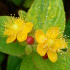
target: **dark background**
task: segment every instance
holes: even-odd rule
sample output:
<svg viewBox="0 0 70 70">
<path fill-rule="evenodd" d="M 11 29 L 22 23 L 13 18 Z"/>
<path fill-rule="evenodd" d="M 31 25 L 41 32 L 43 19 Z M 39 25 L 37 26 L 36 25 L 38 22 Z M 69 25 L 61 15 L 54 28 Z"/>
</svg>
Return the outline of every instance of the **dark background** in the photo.
<svg viewBox="0 0 70 70">
<path fill-rule="evenodd" d="M 18 6 L 16 5 L 10 0 L 10 3 L 9 0 L 0 0 L 0 16 L 5 15 L 16 14 L 14 15 L 18 16 L 18 10 L 20 10 L 21 9 L 26 11 L 27 13 L 28 9 L 28 8 L 23 7 L 21 2 L 21 5 Z M 64 7 L 66 14 L 66 18 L 70 17 L 70 0 L 63 0 L 64 2 Z M 24 2 L 25 0 L 22 1 Z"/>
<path fill-rule="evenodd" d="M 25 10 L 27 12 L 29 8 L 27 8 L 23 7 L 23 2 L 24 4 L 25 0 L 21 0 L 24 1 L 19 5 L 14 4 L 12 1 L 13 0 L 0 0 L 0 16 L 7 15 L 13 14 L 11 15 L 16 14 L 14 15 L 18 16 L 18 10 Z M 16 0 L 16 1 L 17 1 L 18 0 Z"/>
</svg>

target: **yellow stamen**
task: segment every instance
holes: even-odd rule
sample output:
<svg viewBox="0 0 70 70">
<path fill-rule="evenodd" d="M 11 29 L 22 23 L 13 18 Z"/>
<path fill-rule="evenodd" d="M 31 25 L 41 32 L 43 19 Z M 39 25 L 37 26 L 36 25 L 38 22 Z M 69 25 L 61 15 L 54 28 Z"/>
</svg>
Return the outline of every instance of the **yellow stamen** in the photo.
<svg viewBox="0 0 70 70">
<path fill-rule="evenodd" d="M 31 32 L 32 28 L 33 28 L 33 24 L 30 22 L 24 23 L 24 20 L 20 20 L 22 19 L 20 18 L 13 20 L 14 21 L 10 23 L 13 23 L 10 25 L 9 26 L 6 30 L 5 28 L 4 35 L 7 35 L 8 37 L 7 41 L 5 42 L 9 43 L 13 42 L 17 37 L 17 39 L 20 43 L 21 42 L 25 41 L 27 38 L 28 33 Z"/>
<path fill-rule="evenodd" d="M 48 41 L 47 39 L 47 43 L 49 47 L 52 47 L 54 44 L 54 40 L 53 39 L 49 39 Z"/>
<path fill-rule="evenodd" d="M 18 25 L 17 24 L 13 24 L 12 28 L 17 31 L 18 29 Z"/>
</svg>

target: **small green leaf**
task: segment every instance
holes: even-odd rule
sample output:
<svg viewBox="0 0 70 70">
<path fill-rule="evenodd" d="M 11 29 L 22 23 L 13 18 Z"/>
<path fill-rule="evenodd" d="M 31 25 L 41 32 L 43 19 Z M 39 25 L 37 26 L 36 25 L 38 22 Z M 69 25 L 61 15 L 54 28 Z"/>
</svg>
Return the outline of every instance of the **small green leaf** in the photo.
<svg viewBox="0 0 70 70">
<path fill-rule="evenodd" d="M 28 45 L 25 47 L 25 53 L 26 55 L 30 55 L 32 52 L 32 46 Z"/>
<path fill-rule="evenodd" d="M 7 70 L 19 70 L 20 68 L 20 64 L 21 66 L 22 59 L 19 58 L 15 56 L 10 56 L 8 57 Z"/>
<path fill-rule="evenodd" d="M 12 0 L 13 3 L 18 6 L 22 4 L 23 0 Z"/>
<path fill-rule="evenodd" d="M 27 13 L 25 11 L 21 10 L 19 10 L 18 13 L 20 18 L 25 19 Z"/>
<path fill-rule="evenodd" d="M 62 0 L 35 0 L 28 12 L 25 20 L 28 21 L 32 22 L 34 25 L 34 29 L 41 29 L 45 32 L 46 32 L 48 28 L 53 26 L 57 26 L 61 29 L 61 33 L 63 33 L 63 31 L 65 28 L 65 14 L 63 6 Z"/>
<path fill-rule="evenodd" d="M 4 27 L 4 22 L 7 22 L 8 23 L 11 18 L 6 16 L 1 16 L 0 19 L 0 51 L 6 53 L 7 54 L 16 55 L 14 56 L 19 56 L 24 55 L 25 49 L 25 47 L 18 44 L 18 42 L 13 42 L 9 44 L 6 43 L 6 39 L 8 39 L 2 35 L 5 35 L 3 33 L 5 28 Z"/>
<path fill-rule="evenodd" d="M 34 0 L 25 0 L 23 4 L 23 7 L 28 8 L 30 7 Z"/>
<path fill-rule="evenodd" d="M 21 64 L 20 70 L 37 70 L 32 61 L 32 57 L 31 56 L 27 56 L 25 55 Z"/>
<path fill-rule="evenodd" d="M 64 52 L 68 51 L 67 50 L 67 48 L 63 49 L 60 49 Z"/>
</svg>

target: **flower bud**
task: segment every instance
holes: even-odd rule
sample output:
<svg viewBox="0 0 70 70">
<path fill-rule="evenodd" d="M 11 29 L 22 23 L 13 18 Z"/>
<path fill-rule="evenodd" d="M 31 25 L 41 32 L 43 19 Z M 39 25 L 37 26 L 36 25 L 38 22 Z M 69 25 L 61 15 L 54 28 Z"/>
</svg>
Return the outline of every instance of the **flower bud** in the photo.
<svg viewBox="0 0 70 70">
<path fill-rule="evenodd" d="M 30 46 L 26 46 L 25 49 L 25 54 L 28 55 L 32 53 L 32 47 Z"/>
<path fill-rule="evenodd" d="M 32 45 L 34 42 L 34 38 L 32 36 L 28 36 L 26 40 L 27 44 Z"/>
<path fill-rule="evenodd" d="M 42 58 L 45 60 L 48 58 L 47 52 Z"/>
</svg>

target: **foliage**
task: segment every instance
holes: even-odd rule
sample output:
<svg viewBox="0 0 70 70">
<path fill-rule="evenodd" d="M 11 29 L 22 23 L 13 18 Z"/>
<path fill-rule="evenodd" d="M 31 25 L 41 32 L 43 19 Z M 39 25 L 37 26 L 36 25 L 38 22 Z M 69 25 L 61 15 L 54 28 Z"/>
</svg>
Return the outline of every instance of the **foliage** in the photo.
<svg viewBox="0 0 70 70">
<path fill-rule="evenodd" d="M 65 31 L 64 34 L 65 35 L 69 38 L 70 38 L 70 19 L 67 20 Z"/>
<path fill-rule="evenodd" d="M 12 2 L 13 3 L 17 6 L 18 6 L 22 5 L 23 7 L 28 8 L 30 7 L 34 0 L 8 0 L 8 2 Z"/>
<path fill-rule="evenodd" d="M 20 69 L 20 65 L 22 61 L 22 59 L 18 57 L 14 56 L 9 55 L 11 56 L 8 57 L 7 70 L 19 70 Z"/>
<path fill-rule="evenodd" d="M 5 29 L 3 25 L 4 25 L 4 23 L 9 21 L 10 19 L 11 21 L 11 16 L 0 16 L 0 51 L 4 53 L 9 54 L 7 66 L 7 70 L 51 70 L 52 67 L 52 70 L 69 70 L 70 68 L 70 55 L 69 57 L 70 51 L 70 39 L 67 39 L 68 44 L 68 48 L 67 52 L 62 54 L 60 53 L 58 53 L 59 57 L 58 55 L 58 61 L 54 63 L 52 63 L 49 59 L 45 60 L 39 55 L 38 54 L 36 51 L 37 50 L 31 50 L 32 54 L 31 52 L 30 55 L 26 55 L 25 52 L 26 44 L 17 42 L 13 42 L 9 44 L 6 44 L 6 41 L 7 37 L 4 37 L 3 34 L 4 29 Z M 63 31 L 65 36 L 66 35 L 70 36 L 70 30 L 69 32 L 70 28 L 69 26 L 70 24 L 70 20 L 67 21 L 66 25 L 65 24 L 65 14 L 63 5 L 62 0 L 34 0 L 36 1 L 32 0 L 25 0 L 27 1 L 21 0 L 12 0 L 13 3 L 17 5 L 21 5 L 22 2 L 23 4 L 23 6 L 27 8 L 29 8 L 28 12 L 26 12 L 21 10 L 20 9 L 18 13 L 20 18 L 24 19 L 27 22 L 32 22 L 34 24 L 34 28 L 35 30 L 38 29 L 42 29 L 46 34 L 46 32 L 50 27 L 54 26 L 58 26 L 60 28 L 61 32 L 62 35 L 63 33 Z M 1 55 L 0 62 L 2 62 L 4 58 L 4 56 L 1 52 L 0 57 Z M 36 47 L 36 45 L 32 45 L 31 48 L 32 46 Z M 66 28 L 64 27 L 66 26 Z M 64 31 L 65 30 L 65 33 Z"/>
<path fill-rule="evenodd" d="M 30 7 L 34 0 L 25 0 L 23 3 L 23 7 L 28 8 Z"/>
</svg>

